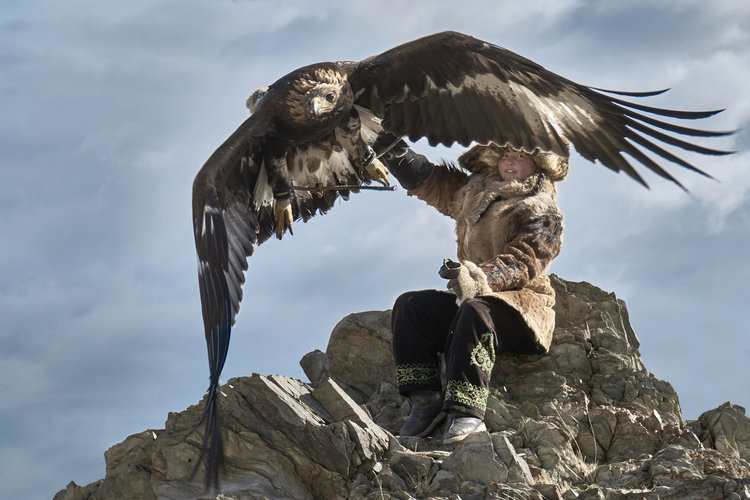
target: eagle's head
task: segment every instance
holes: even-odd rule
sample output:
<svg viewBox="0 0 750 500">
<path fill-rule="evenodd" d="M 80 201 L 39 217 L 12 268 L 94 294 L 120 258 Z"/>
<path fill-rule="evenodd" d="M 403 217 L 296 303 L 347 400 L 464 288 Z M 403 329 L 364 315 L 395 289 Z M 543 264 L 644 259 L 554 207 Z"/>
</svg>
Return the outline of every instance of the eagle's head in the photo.
<svg viewBox="0 0 750 500">
<path fill-rule="evenodd" d="M 250 95 L 246 101 L 246 105 L 252 115 L 256 110 L 259 104 L 261 99 L 265 96 L 268 90 L 267 86 L 257 90 Z"/>
<path fill-rule="evenodd" d="M 332 68 L 317 68 L 303 73 L 291 83 L 291 88 L 288 97 L 288 105 L 289 111 L 293 118 L 302 122 L 313 124 L 314 123 L 335 121 L 348 114 L 353 102 L 353 96 L 346 75 Z"/>
<path fill-rule="evenodd" d="M 323 83 L 319 83 L 306 93 L 307 107 L 312 118 L 319 119 L 334 111 L 338 105 L 340 105 L 342 88 L 338 85 Z"/>
</svg>

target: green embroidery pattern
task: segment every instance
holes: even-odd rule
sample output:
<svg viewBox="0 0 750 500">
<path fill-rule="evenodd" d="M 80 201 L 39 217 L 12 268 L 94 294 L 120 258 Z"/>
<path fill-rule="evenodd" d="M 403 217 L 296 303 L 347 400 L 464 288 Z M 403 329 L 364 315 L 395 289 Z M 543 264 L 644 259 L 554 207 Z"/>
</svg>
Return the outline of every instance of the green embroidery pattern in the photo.
<svg viewBox="0 0 750 500">
<path fill-rule="evenodd" d="M 489 390 L 463 381 L 449 380 L 446 388 L 445 399 L 451 401 L 457 402 L 461 404 L 477 408 L 483 411 L 485 411 L 489 394 Z"/>
<path fill-rule="evenodd" d="M 471 353 L 471 364 L 477 366 L 483 371 L 488 373 L 492 370 L 495 360 L 494 335 L 490 332 L 486 332 L 480 339 L 480 343 L 475 347 Z"/>
<path fill-rule="evenodd" d="M 432 384 L 440 381 L 438 366 L 433 364 L 424 364 L 417 363 L 413 364 L 407 364 L 397 365 L 396 370 L 396 380 L 399 387 L 412 384 Z"/>
</svg>

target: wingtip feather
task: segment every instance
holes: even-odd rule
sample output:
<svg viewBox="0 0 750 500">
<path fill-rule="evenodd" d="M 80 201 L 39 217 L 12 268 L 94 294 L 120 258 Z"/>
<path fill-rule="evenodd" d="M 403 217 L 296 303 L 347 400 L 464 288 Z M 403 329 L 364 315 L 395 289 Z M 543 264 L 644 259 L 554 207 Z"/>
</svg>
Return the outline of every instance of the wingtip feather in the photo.
<svg viewBox="0 0 750 500">
<path fill-rule="evenodd" d="M 649 97 L 659 95 L 665 93 L 671 89 L 667 88 L 654 91 L 645 91 L 635 92 L 606 89 L 594 87 L 588 87 L 593 90 L 610 94 L 632 97 Z"/>
</svg>

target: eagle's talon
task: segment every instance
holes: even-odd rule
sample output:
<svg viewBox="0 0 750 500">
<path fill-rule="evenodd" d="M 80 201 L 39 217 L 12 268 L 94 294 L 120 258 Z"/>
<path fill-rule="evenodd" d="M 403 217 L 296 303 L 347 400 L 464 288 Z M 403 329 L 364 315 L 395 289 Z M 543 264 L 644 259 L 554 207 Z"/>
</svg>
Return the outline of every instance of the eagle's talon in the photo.
<svg viewBox="0 0 750 500">
<path fill-rule="evenodd" d="M 365 167 L 365 169 L 372 179 L 380 183 L 385 186 L 390 186 L 388 175 L 388 170 L 379 159 L 375 159 Z"/>
<path fill-rule="evenodd" d="M 276 223 L 276 237 L 281 240 L 284 231 L 288 229 L 289 233 L 293 235 L 292 227 L 293 219 L 293 215 L 291 205 L 291 198 L 283 198 L 278 200 L 277 198 L 274 209 L 274 216 Z"/>
</svg>

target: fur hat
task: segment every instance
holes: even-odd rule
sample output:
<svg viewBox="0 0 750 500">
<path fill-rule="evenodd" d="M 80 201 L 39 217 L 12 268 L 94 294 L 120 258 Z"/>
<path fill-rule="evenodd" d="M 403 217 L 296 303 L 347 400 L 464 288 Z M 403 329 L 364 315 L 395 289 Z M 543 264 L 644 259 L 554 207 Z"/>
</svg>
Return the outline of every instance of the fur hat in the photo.
<svg viewBox="0 0 750 500">
<path fill-rule="evenodd" d="M 493 143 L 486 145 L 476 145 L 461 155 L 458 159 L 460 166 L 471 172 L 486 168 L 491 170 L 497 168 L 498 161 L 503 153 L 510 151 L 523 151 L 530 155 L 539 169 L 544 170 L 552 181 L 557 182 L 562 181 L 567 176 L 569 169 L 569 150 L 565 157 L 549 152 L 544 152 L 537 148 L 530 152 L 520 149 L 516 149 L 507 144 L 503 146 L 499 146 Z"/>
</svg>

